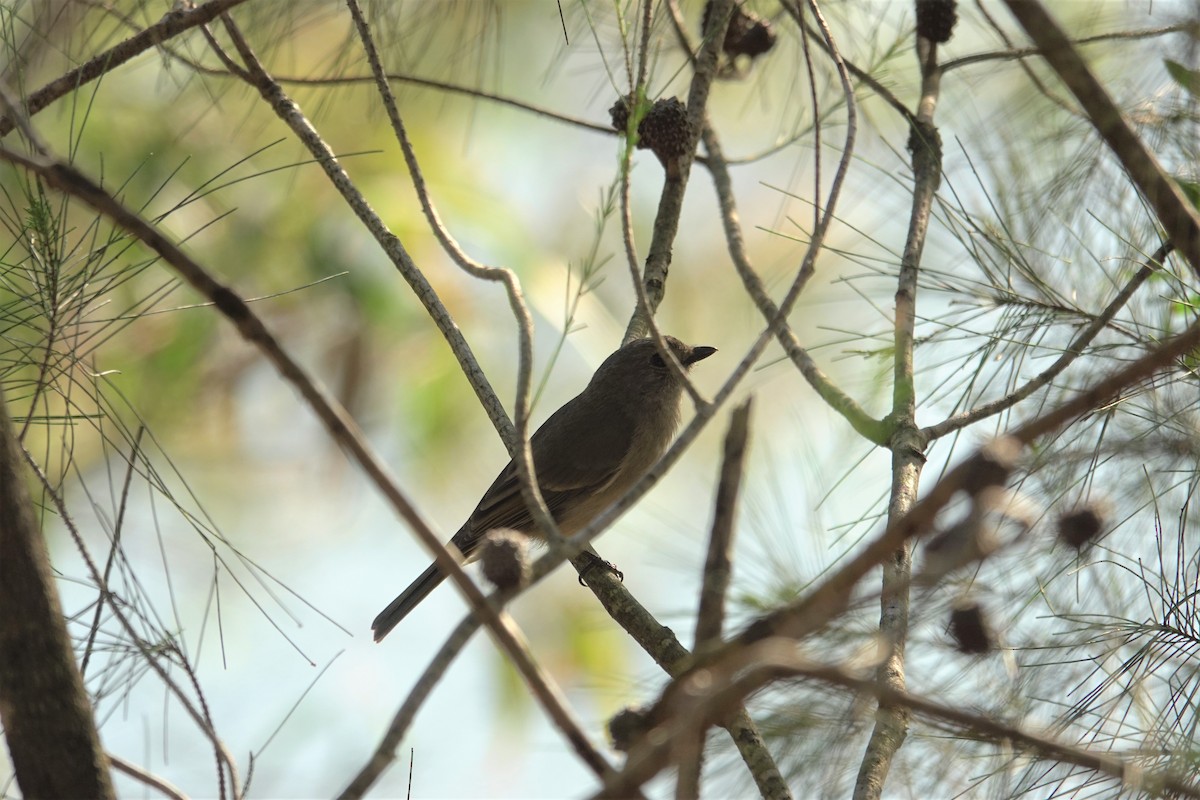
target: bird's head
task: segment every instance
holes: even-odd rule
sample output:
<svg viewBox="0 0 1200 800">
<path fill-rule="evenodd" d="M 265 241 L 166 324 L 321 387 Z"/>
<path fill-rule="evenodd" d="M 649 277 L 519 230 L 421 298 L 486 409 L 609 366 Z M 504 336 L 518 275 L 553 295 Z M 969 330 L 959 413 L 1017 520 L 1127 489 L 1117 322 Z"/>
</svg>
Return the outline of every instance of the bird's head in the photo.
<svg viewBox="0 0 1200 800">
<path fill-rule="evenodd" d="M 599 368 L 593 377 L 591 386 L 601 386 L 608 390 L 642 398 L 664 392 L 676 397 L 681 388 L 672 371 L 652 339 L 647 338 L 632 341 L 610 355 Z M 672 336 L 663 336 L 673 355 L 687 372 L 691 366 L 716 352 L 715 348 L 708 346 L 691 346 Z"/>
</svg>

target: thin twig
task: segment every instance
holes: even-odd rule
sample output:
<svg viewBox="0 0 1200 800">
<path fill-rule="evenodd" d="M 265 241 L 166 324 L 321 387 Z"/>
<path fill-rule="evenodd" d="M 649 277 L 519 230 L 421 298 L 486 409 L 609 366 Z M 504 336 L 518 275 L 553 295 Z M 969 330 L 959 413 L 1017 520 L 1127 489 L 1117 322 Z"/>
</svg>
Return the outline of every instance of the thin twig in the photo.
<svg viewBox="0 0 1200 800">
<path fill-rule="evenodd" d="M 154 774 L 110 752 L 105 755 L 114 769 L 145 785 L 157 790 L 173 800 L 187 800 L 187 796 L 179 789 L 163 778 Z"/>
<path fill-rule="evenodd" d="M 18 125 L 20 116 L 33 116 L 58 99 L 77 90 L 82 86 L 108 73 L 149 49 L 166 41 L 185 31 L 208 23 L 224 12 L 247 0 L 211 0 L 189 10 L 181 3 L 165 14 L 160 21 L 99 54 L 80 66 L 62 75 L 31 94 L 20 106 L 20 115 L 8 110 L 0 120 L 0 137 L 5 136 Z"/>
<path fill-rule="evenodd" d="M 952 416 L 940 422 L 922 429 L 921 434 L 929 442 L 1008 409 L 1047 384 L 1060 374 L 1083 353 L 1086 347 L 1126 304 L 1135 292 L 1163 262 L 1174 248 L 1173 243 L 1165 242 L 1149 258 L 1101 313 L 1079 332 L 1056 361 L 1036 376 L 1004 397 Z"/>
<path fill-rule="evenodd" d="M 522 100 L 466 86 L 402 73 L 386 72 L 386 81 L 406 84 L 471 97 L 529 112 L 535 115 L 610 137 L 618 133 L 609 125 L 571 116 Z M 321 78 L 303 78 L 275 74 L 274 79 L 281 84 L 304 86 L 332 86 L 371 83 L 377 80 L 374 76 L 352 76 Z M 209 74 L 224 75 L 221 70 L 212 70 Z"/>
<path fill-rule="evenodd" d="M 1079 116 L 1078 109 L 1074 108 L 1063 98 L 1057 93 L 1051 90 L 1040 78 L 1025 58 L 1019 58 L 1018 66 L 1041 95 L 1067 114 L 1071 116 Z M 994 18 L 982 0 L 976 0 L 976 7 L 983 19 L 1010 49 L 1015 49 L 1013 44 L 1006 31 Z"/>
<path fill-rule="evenodd" d="M 469 615 L 459 623 L 439 650 L 429 662 L 394 715 L 385 733 L 367 761 L 343 791 L 338 795 L 337 800 L 360 800 L 393 762 L 399 747 L 409 730 L 418 711 L 446 671 L 481 624 L 475 615 Z"/>
<path fill-rule="evenodd" d="M 84 544 L 83 538 L 73 520 L 60 493 L 56 489 L 38 463 L 27 450 L 22 449 L 23 457 L 51 500 L 62 524 L 66 528 L 98 589 L 110 599 L 109 607 L 123 630 L 140 652 L 147 665 L 154 671 L 180 703 L 188 715 L 213 745 L 218 764 L 219 781 L 221 789 L 220 797 L 224 798 L 224 770 L 228 770 L 233 800 L 240 800 L 241 796 L 238 784 L 236 763 L 216 731 L 212 720 L 205 708 L 197 709 L 192 700 L 159 662 L 156 651 L 143 641 L 119 603 L 115 602 L 112 594 L 103 580 L 103 575 Z"/>
<path fill-rule="evenodd" d="M 681 48 L 685 53 L 694 69 L 697 62 L 697 48 L 691 40 L 686 28 L 686 24 L 677 0 L 665 0 L 671 22 Z"/>
<path fill-rule="evenodd" d="M 113 536 L 103 573 L 103 585 L 107 586 L 117 554 L 120 550 L 123 527 L 129 492 L 136 464 L 140 454 L 140 443 L 145 430 L 145 425 L 139 425 L 132 445 L 119 503 L 117 516 L 114 526 Z M 93 650 L 95 640 L 99 630 L 105 598 L 105 594 L 102 590 L 97 596 L 95 613 L 89 631 L 80 665 L 80 672 L 85 676 Z"/>
<path fill-rule="evenodd" d="M 1154 38 L 1175 33 L 1188 33 L 1194 36 L 1200 31 L 1200 27 L 1196 20 L 1192 19 L 1171 25 L 1127 31 L 1117 31 L 1070 40 L 1076 46 L 1116 41 L 1124 41 Z M 1016 60 L 1043 55 L 1043 50 L 1037 46 L 1028 48 L 1012 48 L 1004 50 L 983 52 L 948 60 L 942 63 L 941 68 L 943 73 L 959 68 L 979 63 L 994 61 Z"/>
<path fill-rule="evenodd" d="M 720 641 L 725 615 L 725 600 L 731 576 L 731 554 L 740 489 L 744 474 L 752 400 L 748 399 L 731 413 L 729 428 L 726 435 L 712 523 L 704 568 L 697 615 L 694 652 L 703 652 L 711 643 Z M 681 738 L 682 752 L 676 754 L 676 761 L 679 765 L 676 797 L 681 800 L 699 797 L 704 745 L 708 726 L 702 726 L 693 731 L 693 736 Z"/>
</svg>

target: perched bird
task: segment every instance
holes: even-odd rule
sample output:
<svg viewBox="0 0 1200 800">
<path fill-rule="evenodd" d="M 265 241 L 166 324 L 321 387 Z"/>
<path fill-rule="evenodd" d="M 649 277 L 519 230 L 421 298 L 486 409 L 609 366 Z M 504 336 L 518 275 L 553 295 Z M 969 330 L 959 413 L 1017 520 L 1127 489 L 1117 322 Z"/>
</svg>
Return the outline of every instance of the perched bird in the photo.
<svg viewBox="0 0 1200 800">
<path fill-rule="evenodd" d="M 632 486 L 656 462 L 669 445 L 678 426 L 683 388 L 650 339 L 640 339 L 623 346 L 602 363 L 583 392 L 554 412 L 531 437 L 530 443 L 539 489 L 561 533 L 569 536 L 579 531 Z M 489 531 L 502 527 L 535 536 L 540 534 L 523 499 L 514 463 L 509 462 L 492 484 L 466 522 L 449 540 L 468 563 L 475 559 L 477 547 Z M 446 577 L 434 563 L 378 615 L 372 624 L 375 641 L 380 641 Z M 714 347 L 688 345 L 668 335 L 665 340 L 684 369 L 716 352 Z"/>
</svg>

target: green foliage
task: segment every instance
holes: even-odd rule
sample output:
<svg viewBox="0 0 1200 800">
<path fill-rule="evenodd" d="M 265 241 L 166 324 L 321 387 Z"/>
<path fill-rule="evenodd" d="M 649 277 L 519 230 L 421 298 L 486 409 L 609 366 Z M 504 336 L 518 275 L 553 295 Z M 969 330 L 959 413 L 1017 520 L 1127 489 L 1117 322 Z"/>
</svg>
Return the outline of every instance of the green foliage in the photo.
<svg viewBox="0 0 1200 800">
<path fill-rule="evenodd" d="M 1200 99 L 1200 70 L 1188 68 L 1176 61 L 1169 59 L 1164 59 L 1164 65 L 1168 73 L 1176 83 L 1194 97 Z"/>
</svg>

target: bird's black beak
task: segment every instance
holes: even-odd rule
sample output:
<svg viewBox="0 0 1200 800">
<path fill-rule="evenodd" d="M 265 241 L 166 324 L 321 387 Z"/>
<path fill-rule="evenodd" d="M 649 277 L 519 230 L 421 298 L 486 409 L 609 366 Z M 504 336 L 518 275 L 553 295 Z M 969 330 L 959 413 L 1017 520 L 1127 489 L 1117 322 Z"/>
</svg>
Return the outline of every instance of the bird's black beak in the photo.
<svg viewBox="0 0 1200 800">
<path fill-rule="evenodd" d="M 692 348 L 692 351 L 684 363 L 687 367 L 712 355 L 717 352 L 716 348 L 708 346 L 697 346 Z"/>
</svg>

